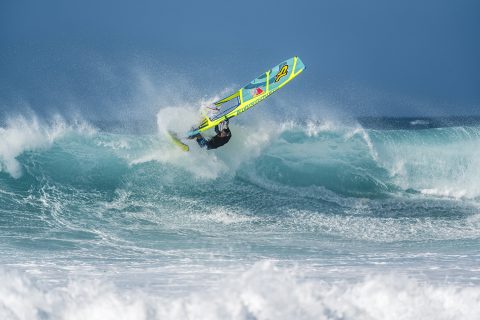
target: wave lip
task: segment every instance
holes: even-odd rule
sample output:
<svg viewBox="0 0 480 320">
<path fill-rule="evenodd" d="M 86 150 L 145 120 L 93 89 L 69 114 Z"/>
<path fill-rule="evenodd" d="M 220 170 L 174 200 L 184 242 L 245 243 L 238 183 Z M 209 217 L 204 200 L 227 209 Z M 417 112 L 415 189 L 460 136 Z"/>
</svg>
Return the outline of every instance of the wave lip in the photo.
<svg viewBox="0 0 480 320">
<path fill-rule="evenodd" d="M 299 187 L 323 187 L 342 196 L 374 198 L 402 194 L 417 194 L 432 197 L 444 197 L 456 199 L 479 199 L 480 192 L 480 127 L 449 127 L 418 130 L 380 130 L 351 126 L 325 126 L 320 124 L 316 127 L 325 130 L 312 130 L 312 124 L 294 126 L 283 131 L 279 138 L 256 162 L 255 175 L 264 177 L 268 181 L 284 186 Z"/>
<path fill-rule="evenodd" d="M 5 127 L 0 127 L 0 160 L 0 171 L 4 171 L 10 174 L 14 178 L 19 178 L 22 174 L 22 167 L 17 157 L 23 153 L 29 151 L 45 149 L 51 146 L 53 142 L 67 133 L 73 131 L 85 133 L 91 133 L 95 130 L 85 123 L 76 122 L 72 125 L 68 125 L 61 117 L 57 116 L 49 123 L 42 122 L 35 117 L 29 119 L 24 117 L 19 117 L 7 120 Z"/>
</svg>

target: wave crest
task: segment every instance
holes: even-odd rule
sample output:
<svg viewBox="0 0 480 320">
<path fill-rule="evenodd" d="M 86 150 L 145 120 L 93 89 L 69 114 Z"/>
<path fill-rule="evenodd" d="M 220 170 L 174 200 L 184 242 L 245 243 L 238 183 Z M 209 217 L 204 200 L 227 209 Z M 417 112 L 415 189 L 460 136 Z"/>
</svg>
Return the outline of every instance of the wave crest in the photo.
<svg viewBox="0 0 480 320">
<path fill-rule="evenodd" d="M 5 171 L 15 178 L 21 177 L 22 173 L 22 169 L 20 163 L 16 158 L 24 152 L 42 149 L 50 147 L 55 140 L 63 136 L 67 133 L 73 131 L 85 133 L 90 133 L 94 131 L 92 127 L 83 122 L 75 122 L 69 126 L 60 116 L 54 117 L 50 123 L 43 122 L 35 117 L 28 118 L 20 116 L 15 118 L 8 119 L 5 126 L 0 128 L 0 171 Z"/>
<path fill-rule="evenodd" d="M 379 130 L 365 129 L 358 125 L 344 125 L 333 122 L 280 123 L 267 119 L 258 119 L 248 123 L 236 122 L 232 128 L 233 136 L 230 143 L 216 151 L 207 151 L 199 148 L 194 141 L 189 141 L 192 151 L 186 154 L 173 146 L 164 134 L 170 124 L 179 123 L 178 119 L 161 110 L 158 115 L 159 135 L 141 135 L 111 134 L 104 132 L 75 141 L 66 136 L 68 132 L 91 133 L 95 130 L 82 123 L 67 124 L 61 119 L 46 123 L 33 119 L 19 118 L 10 121 L 0 129 L 0 170 L 18 179 L 22 174 L 22 167 L 33 166 L 32 159 L 19 159 L 24 152 L 31 152 L 34 159 L 39 152 L 46 152 L 55 143 L 61 149 L 68 145 L 68 156 L 64 160 L 73 159 L 78 163 L 85 162 L 85 152 L 92 152 L 86 159 L 98 162 L 115 157 L 119 160 L 101 166 L 117 165 L 121 161 L 129 165 L 129 171 L 155 161 L 159 163 L 163 171 L 183 171 L 191 175 L 185 183 L 195 183 L 197 178 L 209 180 L 243 178 L 257 185 L 279 188 L 309 188 L 313 190 L 323 189 L 343 197 L 380 198 L 400 193 L 460 199 L 477 199 L 480 195 L 480 127 L 455 127 L 418 130 Z M 60 157 L 66 155 L 56 154 L 51 157 Z M 87 149 L 81 144 L 89 144 Z"/>
</svg>

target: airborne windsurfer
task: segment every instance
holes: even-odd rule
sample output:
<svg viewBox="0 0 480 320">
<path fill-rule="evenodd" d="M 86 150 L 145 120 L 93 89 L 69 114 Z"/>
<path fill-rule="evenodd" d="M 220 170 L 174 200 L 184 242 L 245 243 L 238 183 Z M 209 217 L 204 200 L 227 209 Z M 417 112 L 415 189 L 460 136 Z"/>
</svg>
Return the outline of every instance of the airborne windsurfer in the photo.
<svg viewBox="0 0 480 320">
<path fill-rule="evenodd" d="M 224 98 L 215 102 L 211 106 L 206 109 L 201 110 L 202 117 L 201 122 L 197 127 L 193 127 L 186 134 L 185 139 L 195 139 L 200 147 L 208 149 L 216 149 L 228 143 L 232 135 L 228 127 L 228 122 L 227 118 L 235 117 L 251 108 L 268 97 L 288 83 L 302 72 L 306 68 L 301 59 L 295 56 L 283 62 L 251 81 L 250 83 Z M 189 146 L 181 141 L 175 133 L 167 132 L 173 143 L 185 151 L 189 151 Z M 216 136 L 210 138 L 205 138 L 200 133 L 208 130 L 215 127 Z"/>
</svg>

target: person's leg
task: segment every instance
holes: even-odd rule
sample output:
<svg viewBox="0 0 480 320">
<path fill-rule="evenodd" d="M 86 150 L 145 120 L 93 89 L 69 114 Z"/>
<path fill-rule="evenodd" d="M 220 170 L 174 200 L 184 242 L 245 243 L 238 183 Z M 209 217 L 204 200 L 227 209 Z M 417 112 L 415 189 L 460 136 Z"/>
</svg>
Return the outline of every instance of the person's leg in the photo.
<svg viewBox="0 0 480 320">
<path fill-rule="evenodd" d="M 202 146 L 202 148 L 207 146 L 207 141 L 204 137 L 203 138 L 200 134 L 199 137 L 196 138 L 196 142 L 198 143 L 201 148 Z"/>
</svg>

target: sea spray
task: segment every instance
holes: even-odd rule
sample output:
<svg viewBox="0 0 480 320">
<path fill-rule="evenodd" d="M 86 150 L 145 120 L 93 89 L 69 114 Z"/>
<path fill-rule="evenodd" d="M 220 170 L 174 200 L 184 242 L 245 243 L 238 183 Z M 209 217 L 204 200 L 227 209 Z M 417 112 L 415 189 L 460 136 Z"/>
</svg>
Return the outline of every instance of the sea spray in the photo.
<svg viewBox="0 0 480 320">
<path fill-rule="evenodd" d="M 452 285 L 435 285 L 427 284 L 405 277 L 397 277 L 390 275 L 369 276 L 354 282 L 329 282 L 304 279 L 298 270 L 281 268 L 270 261 L 264 261 L 256 264 L 251 268 L 232 277 L 225 277 L 219 281 L 219 285 L 202 292 L 191 292 L 181 297 L 163 295 L 146 291 L 118 287 L 110 283 L 79 278 L 70 279 L 64 288 L 49 288 L 33 277 L 13 272 L 0 271 L 0 278 L 3 284 L 0 290 L 0 316 L 5 319 L 42 319 L 49 318 L 72 319 L 169 319 L 294 319 L 420 319 L 476 319 L 480 313 L 480 287 L 463 288 Z"/>
</svg>

